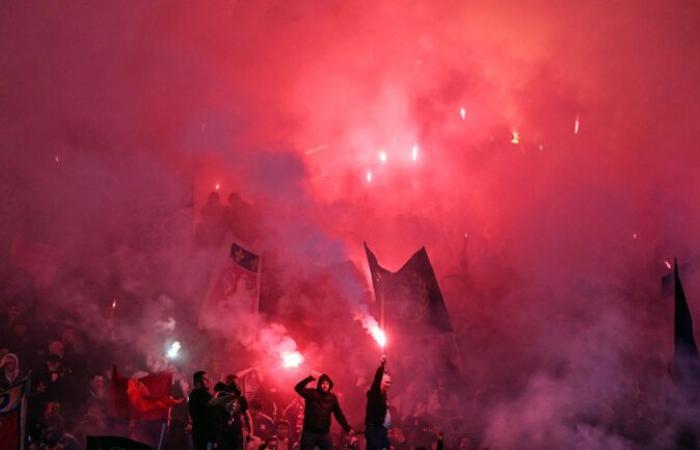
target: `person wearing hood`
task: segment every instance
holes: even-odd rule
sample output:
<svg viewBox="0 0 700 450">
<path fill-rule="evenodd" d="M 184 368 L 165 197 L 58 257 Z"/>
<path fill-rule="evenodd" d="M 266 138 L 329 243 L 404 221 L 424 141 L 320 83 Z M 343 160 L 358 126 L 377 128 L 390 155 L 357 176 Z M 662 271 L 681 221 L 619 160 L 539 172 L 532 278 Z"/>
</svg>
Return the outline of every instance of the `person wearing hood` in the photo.
<svg viewBox="0 0 700 450">
<path fill-rule="evenodd" d="M 0 363 L 0 390 L 6 389 L 18 382 L 20 377 L 19 359 L 14 353 L 7 353 L 2 359 Z"/>
<path fill-rule="evenodd" d="M 337 421 L 347 434 L 353 435 L 354 433 L 341 409 L 336 395 L 331 392 L 333 385 L 331 378 L 325 374 L 318 376 L 316 389 L 306 388 L 307 384 L 317 378 L 313 374 L 301 380 L 295 387 L 295 391 L 305 400 L 304 419 L 300 446 L 300 450 L 313 450 L 315 446 L 320 450 L 329 450 L 333 447 L 330 435 L 331 413 L 335 416 Z"/>
</svg>

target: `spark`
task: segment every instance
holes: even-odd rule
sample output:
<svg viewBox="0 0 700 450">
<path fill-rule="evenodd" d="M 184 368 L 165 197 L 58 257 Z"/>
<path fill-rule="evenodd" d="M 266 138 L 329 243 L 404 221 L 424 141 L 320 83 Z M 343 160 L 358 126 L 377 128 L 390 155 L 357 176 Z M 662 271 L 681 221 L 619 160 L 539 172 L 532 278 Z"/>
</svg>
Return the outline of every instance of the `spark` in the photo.
<svg viewBox="0 0 700 450">
<path fill-rule="evenodd" d="M 541 152 L 543 150 L 543 146 L 541 143 L 538 147 Z"/>
<path fill-rule="evenodd" d="M 419 148 L 417 144 L 415 144 L 412 149 L 412 154 L 411 159 L 414 161 L 416 161 L 418 157 L 418 152 Z"/>
<path fill-rule="evenodd" d="M 634 235 L 632 236 L 634 240 L 635 239 L 636 240 L 638 235 L 637 234 L 636 232 L 632 234 Z"/>
<path fill-rule="evenodd" d="M 115 298 L 112 303 L 112 309 L 116 309 L 117 303 L 117 299 Z"/>
<path fill-rule="evenodd" d="M 181 348 L 181 343 L 180 345 L 179 341 L 176 341 L 171 344 L 166 353 L 166 356 L 170 359 L 174 359 L 177 357 L 178 353 Z"/>
<path fill-rule="evenodd" d="M 384 151 L 380 151 L 378 155 L 379 159 L 382 163 L 386 163 L 388 158 L 387 153 Z"/>
<path fill-rule="evenodd" d="M 511 143 L 516 145 L 520 143 L 520 139 L 519 132 L 516 130 L 512 130 L 512 136 Z"/>
<path fill-rule="evenodd" d="M 664 263 L 666 267 L 670 270 L 672 269 L 672 265 L 670 261 L 666 260 L 665 259 Z"/>
<path fill-rule="evenodd" d="M 219 191 L 221 186 L 220 187 L 220 183 L 216 183 L 215 188 L 216 191 Z"/>
<path fill-rule="evenodd" d="M 55 155 L 55 159 L 56 163 L 59 163 L 59 155 L 57 155 L 59 154 Z"/>
<path fill-rule="evenodd" d="M 367 171 L 365 175 L 365 179 L 367 183 L 371 183 L 372 181 L 373 176 L 371 171 Z"/>
<path fill-rule="evenodd" d="M 283 364 L 283 367 L 290 368 L 294 368 L 300 366 L 304 362 L 304 358 L 302 354 L 297 351 L 292 352 L 282 352 L 281 356 Z"/>
<path fill-rule="evenodd" d="M 459 114 L 462 120 L 464 121 L 466 118 L 467 111 L 466 110 L 464 107 L 461 107 L 459 111 Z"/>
<path fill-rule="evenodd" d="M 580 118 L 577 114 L 574 125 L 574 134 L 578 134 L 580 127 Z"/>
</svg>

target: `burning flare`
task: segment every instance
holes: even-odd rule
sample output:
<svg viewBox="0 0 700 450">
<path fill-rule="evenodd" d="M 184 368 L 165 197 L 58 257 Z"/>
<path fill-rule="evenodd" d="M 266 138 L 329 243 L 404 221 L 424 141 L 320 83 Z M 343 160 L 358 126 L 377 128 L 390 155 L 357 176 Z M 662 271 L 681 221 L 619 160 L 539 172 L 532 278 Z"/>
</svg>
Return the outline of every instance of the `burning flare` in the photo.
<svg viewBox="0 0 700 450">
<path fill-rule="evenodd" d="M 512 136 L 511 143 L 516 145 L 520 143 L 520 139 L 519 132 L 516 130 L 512 130 Z"/>
<path fill-rule="evenodd" d="M 171 344 L 166 353 L 166 356 L 170 359 L 175 359 L 177 356 L 181 347 L 181 343 L 180 345 L 179 341 L 176 341 Z"/>
<path fill-rule="evenodd" d="M 363 327 L 368 333 L 377 343 L 383 350 L 387 343 L 387 338 L 385 332 L 381 328 L 377 322 L 372 316 L 368 314 L 359 313 L 355 315 L 354 319 L 360 321 Z"/>
<path fill-rule="evenodd" d="M 282 352 L 281 355 L 283 367 L 288 368 L 294 368 L 300 366 L 304 362 L 304 358 L 302 354 L 297 351 L 291 352 Z"/>
</svg>

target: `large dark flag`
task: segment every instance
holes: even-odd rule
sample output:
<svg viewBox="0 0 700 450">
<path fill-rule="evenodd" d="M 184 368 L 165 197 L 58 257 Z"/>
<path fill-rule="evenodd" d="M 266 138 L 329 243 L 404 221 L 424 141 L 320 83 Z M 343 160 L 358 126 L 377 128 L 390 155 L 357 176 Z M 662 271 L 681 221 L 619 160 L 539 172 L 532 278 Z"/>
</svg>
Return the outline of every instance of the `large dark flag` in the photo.
<svg viewBox="0 0 700 450">
<path fill-rule="evenodd" d="M 5 449 L 24 449 L 26 425 L 27 398 L 29 391 L 29 377 L 4 390 L 0 391 L 0 448 Z"/>
<path fill-rule="evenodd" d="M 427 253 L 424 246 L 417 252 L 396 272 L 392 272 L 379 265 L 376 257 L 365 242 L 365 246 L 375 294 L 379 307 L 384 309 L 384 321 L 397 331 L 416 334 L 431 334 L 452 332 L 452 328 L 443 297 Z"/>
<path fill-rule="evenodd" d="M 261 264 L 261 256 L 246 248 L 240 243 L 233 241 L 218 266 L 212 274 L 199 318 L 199 328 L 215 328 L 221 324 L 230 324 L 229 319 L 234 319 L 243 314 L 258 313 L 259 307 Z"/>
<path fill-rule="evenodd" d="M 87 436 L 87 450 L 152 450 L 152 447 L 140 442 L 134 441 L 128 438 L 113 436 Z"/>
<path fill-rule="evenodd" d="M 688 394 L 694 397 L 700 387 L 700 359 L 697 346 L 694 337 L 692 319 L 683 287 L 678 272 L 678 264 L 674 260 L 674 363 L 677 379 L 682 388 L 688 390 Z"/>
</svg>

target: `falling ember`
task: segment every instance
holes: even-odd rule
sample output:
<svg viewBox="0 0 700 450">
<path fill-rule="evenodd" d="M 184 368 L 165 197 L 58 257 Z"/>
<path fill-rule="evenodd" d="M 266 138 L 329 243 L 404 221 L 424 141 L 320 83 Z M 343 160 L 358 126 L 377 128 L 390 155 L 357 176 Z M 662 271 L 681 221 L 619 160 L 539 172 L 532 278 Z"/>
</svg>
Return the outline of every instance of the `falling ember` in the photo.
<svg viewBox="0 0 700 450">
<path fill-rule="evenodd" d="M 672 265 L 670 261 L 666 260 L 665 259 L 664 263 L 666 267 L 670 270 L 672 269 Z"/>
<path fill-rule="evenodd" d="M 112 303 L 112 309 L 116 309 L 117 304 L 117 300 L 115 298 Z"/>
<path fill-rule="evenodd" d="M 574 125 L 574 134 L 578 134 L 580 127 L 580 118 L 577 114 Z"/>
<path fill-rule="evenodd" d="M 59 163 L 59 155 L 56 155 L 55 158 L 56 163 Z"/>
<path fill-rule="evenodd" d="M 538 147 L 541 152 L 543 150 L 543 146 L 541 143 Z"/>
<path fill-rule="evenodd" d="M 418 152 L 419 148 L 417 144 L 413 146 L 412 150 L 412 154 L 411 159 L 414 161 L 416 161 L 418 157 Z"/>
<path fill-rule="evenodd" d="M 179 341 L 176 341 L 171 344 L 166 353 L 166 356 L 170 359 L 174 359 L 177 357 L 178 353 L 181 348 L 181 343 L 180 345 Z"/>
<path fill-rule="evenodd" d="M 220 190 L 220 183 L 217 183 L 215 186 L 215 190 L 218 191 Z"/>
<path fill-rule="evenodd" d="M 515 130 L 512 131 L 512 136 L 511 143 L 516 145 L 519 144 L 520 140 L 519 136 L 519 132 Z"/>
<path fill-rule="evenodd" d="M 380 151 L 378 155 L 379 158 L 382 163 L 386 163 L 387 161 L 387 153 L 384 151 Z"/>
<path fill-rule="evenodd" d="M 635 239 L 636 241 L 637 237 L 637 233 L 633 233 L 633 237 L 632 235 L 633 239 Z"/>
<path fill-rule="evenodd" d="M 367 171 L 365 177 L 367 183 L 371 183 L 372 181 L 373 176 L 371 171 Z"/>
<path fill-rule="evenodd" d="M 459 111 L 459 114 L 462 120 L 465 120 L 466 118 L 466 109 L 463 107 L 461 107 Z"/>
<path fill-rule="evenodd" d="M 283 367 L 290 368 L 294 368 L 300 366 L 304 361 L 304 357 L 299 352 L 296 351 L 292 352 L 283 352 L 281 355 Z"/>
</svg>

